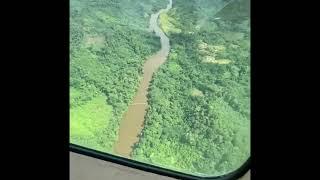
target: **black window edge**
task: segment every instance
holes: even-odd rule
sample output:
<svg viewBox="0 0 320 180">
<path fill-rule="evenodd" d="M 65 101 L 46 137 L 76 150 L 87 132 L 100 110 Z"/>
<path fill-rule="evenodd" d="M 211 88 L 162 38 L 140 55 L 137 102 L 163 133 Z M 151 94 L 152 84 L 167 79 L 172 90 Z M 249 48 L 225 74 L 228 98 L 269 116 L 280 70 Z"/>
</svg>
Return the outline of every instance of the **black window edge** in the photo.
<svg viewBox="0 0 320 180">
<path fill-rule="evenodd" d="M 125 158 L 107 153 L 102 152 L 87 148 L 77 145 L 70 143 L 69 148 L 71 152 L 87 156 L 114 163 L 133 168 L 152 173 L 170 177 L 179 179 L 194 180 L 202 179 L 211 180 L 234 180 L 238 179 L 244 175 L 245 175 L 245 173 L 249 171 L 250 167 L 250 156 L 247 160 L 243 165 L 236 170 L 230 173 L 221 176 L 209 177 L 204 177 L 192 175 L 172 170 L 149 164 Z"/>
</svg>

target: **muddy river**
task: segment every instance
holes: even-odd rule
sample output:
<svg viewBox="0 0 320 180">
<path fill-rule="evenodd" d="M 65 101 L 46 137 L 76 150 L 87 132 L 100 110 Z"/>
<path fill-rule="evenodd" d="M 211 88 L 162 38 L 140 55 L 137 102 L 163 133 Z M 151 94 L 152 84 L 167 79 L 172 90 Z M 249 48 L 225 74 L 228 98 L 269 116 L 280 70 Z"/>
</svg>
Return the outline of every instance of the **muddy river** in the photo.
<svg viewBox="0 0 320 180">
<path fill-rule="evenodd" d="M 168 4 L 166 9 L 162 9 L 156 13 L 151 15 L 150 21 L 149 30 L 154 31 L 156 35 L 160 37 L 161 44 L 161 48 L 158 52 L 147 59 L 144 65 L 143 70 L 143 78 L 140 83 L 138 90 L 132 102 L 129 106 L 127 111 L 124 115 L 120 123 L 119 136 L 117 141 L 114 147 L 114 152 L 119 155 L 125 157 L 130 158 L 130 154 L 132 150 L 133 146 L 139 139 L 139 135 L 143 128 L 144 122 L 144 118 L 148 106 L 147 99 L 148 88 L 153 75 L 157 70 L 166 60 L 170 50 L 170 46 L 169 39 L 161 29 L 157 23 L 159 15 L 163 12 L 167 11 L 172 8 L 172 0 L 169 0 L 169 4 Z"/>
</svg>

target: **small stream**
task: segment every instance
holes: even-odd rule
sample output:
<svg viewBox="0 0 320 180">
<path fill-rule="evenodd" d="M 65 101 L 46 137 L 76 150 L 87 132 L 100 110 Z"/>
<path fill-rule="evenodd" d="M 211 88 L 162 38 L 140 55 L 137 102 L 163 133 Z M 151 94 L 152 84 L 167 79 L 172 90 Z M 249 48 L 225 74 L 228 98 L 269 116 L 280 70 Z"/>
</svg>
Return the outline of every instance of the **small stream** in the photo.
<svg viewBox="0 0 320 180">
<path fill-rule="evenodd" d="M 114 146 L 114 152 L 118 155 L 125 157 L 130 158 L 130 154 L 132 150 L 133 146 L 139 139 L 138 137 L 141 132 L 143 128 L 144 123 L 144 119 L 148 105 L 147 100 L 148 87 L 149 87 L 152 76 L 157 70 L 166 60 L 170 50 L 170 46 L 169 39 L 161 29 L 158 25 L 157 21 L 160 14 L 167 11 L 172 8 L 172 0 L 169 0 L 169 4 L 168 4 L 166 9 L 161 9 L 156 13 L 151 15 L 149 29 L 150 31 L 154 31 L 156 35 L 160 37 L 161 44 L 161 48 L 158 52 L 147 59 L 144 65 L 143 70 L 143 78 L 140 83 L 139 87 L 135 96 L 132 102 L 129 106 L 127 111 L 124 115 L 120 123 L 119 134 L 118 140 Z"/>
</svg>

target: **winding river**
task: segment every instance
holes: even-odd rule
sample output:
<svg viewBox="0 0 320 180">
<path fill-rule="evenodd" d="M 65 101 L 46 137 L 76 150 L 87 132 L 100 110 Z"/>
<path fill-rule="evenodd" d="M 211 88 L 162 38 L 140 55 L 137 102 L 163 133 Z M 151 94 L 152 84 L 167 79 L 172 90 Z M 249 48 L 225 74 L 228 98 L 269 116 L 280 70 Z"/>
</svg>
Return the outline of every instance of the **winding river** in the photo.
<svg viewBox="0 0 320 180">
<path fill-rule="evenodd" d="M 154 31 L 156 35 L 160 37 L 161 44 L 161 48 L 158 52 L 147 59 L 144 65 L 143 70 L 143 78 L 140 83 L 138 90 L 132 102 L 129 106 L 127 111 L 124 115 L 120 123 L 119 134 L 118 140 L 115 144 L 114 148 L 114 152 L 119 155 L 125 157 L 130 158 L 130 154 L 132 150 L 133 146 L 139 139 L 138 137 L 141 132 L 143 128 L 145 114 L 148 106 L 147 99 L 148 88 L 153 74 L 166 60 L 170 50 L 170 46 L 169 39 L 161 29 L 158 25 L 158 18 L 160 14 L 167 11 L 172 8 L 172 0 L 169 0 L 169 4 L 168 4 L 166 9 L 162 9 L 156 13 L 151 15 L 149 29 L 150 31 Z"/>
</svg>

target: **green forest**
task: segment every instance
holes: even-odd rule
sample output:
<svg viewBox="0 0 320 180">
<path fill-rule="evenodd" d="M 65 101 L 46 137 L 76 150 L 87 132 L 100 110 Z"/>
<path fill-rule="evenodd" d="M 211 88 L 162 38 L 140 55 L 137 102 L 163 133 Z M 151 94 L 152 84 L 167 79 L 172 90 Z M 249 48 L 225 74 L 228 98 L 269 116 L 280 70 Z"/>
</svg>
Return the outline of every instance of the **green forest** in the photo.
<svg viewBox="0 0 320 180">
<path fill-rule="evenodd" d="M 142 66 L 147 57 L 151 55 L 160 49 L 160 45 L 159 38 L 147 31 L 150 15 L 162 8 L 164 8 L 167 2 L 159 0 L 107 0 L 70 0 L 70 21 L 70 138 L 72 143 L 107 152 L 112 152 L 113 144 L 117 138 L 119 123 L 135 93 L 142 73 Z"/>
<path fill-rule="evenodd" d="M 215 1 L 205 0 L 174 0 L 172 9 L 166 14 L 160 15 L 160 22 L 161 26 L 170 39 L 171 45 L 171 50 L 168 60 L 155 75 L 149 93 L 149 107 L 146 117 L 143 133 L 133 152 L 133 158 L 182 171 L 193 173 L 201 173 L 207 175 L 219 175 L 236 169 L 244 163 L 250 154 L 250 88 L 249 84 L 250 78 L 250 65 L 249 4 L 248 0 L 235 1 L 229 4 L 223 9 L 213 16 L 216 11 Z"/>
<path fill-rule="evenodd" d="M 135 144 L 131 155 L 133 159 L 184 172 L 208 176 L 224 174 L 236 170 L 247 160 L 250 155 L 250 0 L 173 0 L 173 7 L 166 13 L 161 14 L 158 21 L 160 26 L 170 40 L 171 48 L 167 60 L 154 75 L 148 93 L 148 107 L 142 132 L 139 141 Z M 142 68 L 146 59 L 161 48 L 159 37 L 148 31 L 148 26 L 150 15 L 167 6 L 168 0 L 71 0 L 70 23 L 70 142 L 76 144 L 105 152 L 113 153 L 113 145 L 117 138 L 121 119 L 133 98 L 137 89 L 142 76 Z"/>
</svg>

